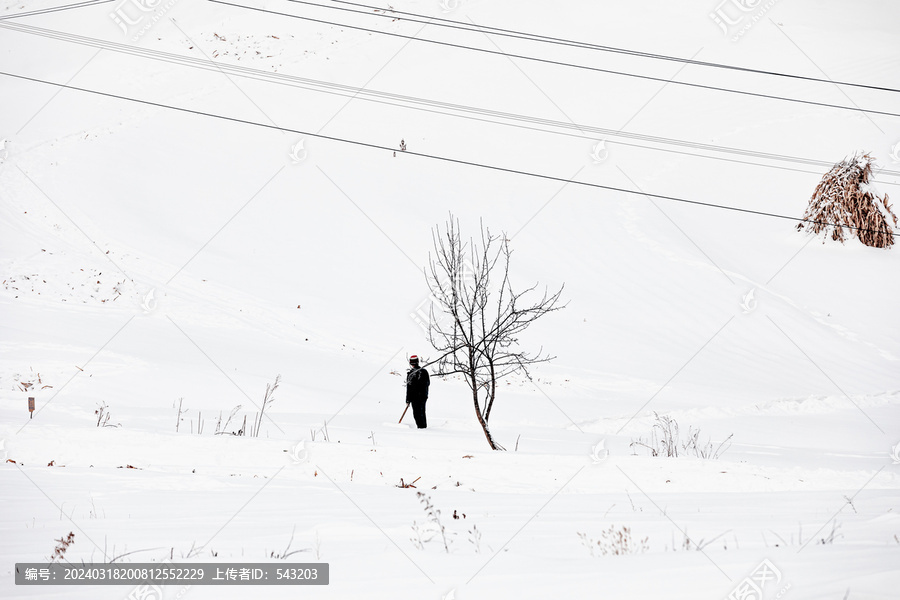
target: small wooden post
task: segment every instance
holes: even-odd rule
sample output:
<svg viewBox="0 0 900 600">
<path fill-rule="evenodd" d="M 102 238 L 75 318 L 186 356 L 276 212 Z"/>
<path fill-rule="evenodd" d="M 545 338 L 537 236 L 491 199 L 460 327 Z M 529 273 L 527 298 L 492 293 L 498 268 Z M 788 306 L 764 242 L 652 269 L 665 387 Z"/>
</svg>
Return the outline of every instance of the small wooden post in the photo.
<svg viewBox="0 0 900 600">
<path fill-rule="evenodd" d="M 35 398 L 33 397 L 29 397 L 28 400 L 28 409 L 30 414 L 30 418 L 34 419 L 33 418 L 33 413 L 35 409 Z"/>
</svg>

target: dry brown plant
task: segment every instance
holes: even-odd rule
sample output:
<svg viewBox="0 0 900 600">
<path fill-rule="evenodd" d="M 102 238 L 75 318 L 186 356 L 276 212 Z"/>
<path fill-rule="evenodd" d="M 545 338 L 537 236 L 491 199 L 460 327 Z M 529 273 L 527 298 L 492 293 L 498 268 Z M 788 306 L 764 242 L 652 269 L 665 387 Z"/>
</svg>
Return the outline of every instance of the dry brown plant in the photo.
<svg viewBox="0 0 900 600">
<path fill-rule="evenodd" d="M 815 234 L 824 232 L 834 240 L 843 243 L 847 237 L 857 236 L 863 244 L 878 248 L 887 248 L 893 245 L 893 228 L 897 226 L 897 216 L 892 213 L 887 193 L 879 196 L 870 182 L 874 161 L 869 153 L 858 153 L 836 164 L 823 177 L 816 188 L 801 222 L 795 227 L 798 231 L 807 228 Z"/>
</svg>

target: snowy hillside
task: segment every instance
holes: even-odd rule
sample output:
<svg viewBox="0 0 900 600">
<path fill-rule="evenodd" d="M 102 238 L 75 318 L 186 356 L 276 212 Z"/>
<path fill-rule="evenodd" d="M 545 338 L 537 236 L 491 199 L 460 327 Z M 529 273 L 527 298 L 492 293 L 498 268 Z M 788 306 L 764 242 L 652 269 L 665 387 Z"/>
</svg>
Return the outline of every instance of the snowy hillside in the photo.
<svg viewBox="0 0 900 600">
<path fill-rule="evenodd" d="M 14 586 L 15 563 L 50 561 L 60 539 L 75 533 L 63 563 L 327 562 L 330 585 L 310 588 L 217 586 L 167 587 L 164 598 L 457 598 L 724 598 L 888 600 L 900 591 L 900 268 L 899 251 L 822 240 L 794 230 L 822 173 L 855 151 L 870 151 L 878 163 L 874 189 L 900 196 L 900 6 L 893 2 L 698 0 L 679 2 L 405 0 L 377 6 L 327 0 L 124 0 L 70 4 L 0 0 L 0 459 L 0 598 L 136 599 L 134 586 Z M 465 236 L 477 236 L 480 222 L 511 240 L 513 286 L 564 286 L 565 309 L 538 321 L 521 339 L 527 349 L 543 348 L 556 359 L 502 383 L 489 425 L 506 452 L 490 452 L 463 381 L 433 376 L 425 431 L 402 413 L 408 354 L 437 358 L 421 327 L 430 302 L 425 278 L 434 227 L 458 216 Z M 718 459 L 653 457 L 643 445 L 667 418 L 723 451 Z M 761 598 L 746 593 L 762 567 L 768 575 Z M 260 418 L 266 390 L 280 374 L 279 387 Z"/>
</svg>

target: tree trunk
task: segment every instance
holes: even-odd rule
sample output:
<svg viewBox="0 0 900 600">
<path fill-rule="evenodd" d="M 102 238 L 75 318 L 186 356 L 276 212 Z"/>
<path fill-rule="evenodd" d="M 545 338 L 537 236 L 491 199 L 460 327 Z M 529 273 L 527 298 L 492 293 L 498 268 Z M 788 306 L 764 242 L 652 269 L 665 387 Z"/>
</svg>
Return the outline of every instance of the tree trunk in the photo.
<svg viewBox="0 0 900 600">
<path fill-rule="evenodd" d="M 477 395 L 477 390 L 473 390 L 474 407 L 478 421 L 482 428 L 485 435 L 486 439 L 492 450 L 504 451 L 506 449 L 496 442 L 495 442 L 489 429 L 488 425 L 481 412 Z"/>
<path fill-rule="evenodd" d="M 496 374 L 493 361 L 489 361 L 490 369 L 490 386 L 488 389 L 488 395 L 486 399 L 486 407 L 484 415 L 484 421 L 487 423 L 489 419 L 496 392 Z"/>
</svg>

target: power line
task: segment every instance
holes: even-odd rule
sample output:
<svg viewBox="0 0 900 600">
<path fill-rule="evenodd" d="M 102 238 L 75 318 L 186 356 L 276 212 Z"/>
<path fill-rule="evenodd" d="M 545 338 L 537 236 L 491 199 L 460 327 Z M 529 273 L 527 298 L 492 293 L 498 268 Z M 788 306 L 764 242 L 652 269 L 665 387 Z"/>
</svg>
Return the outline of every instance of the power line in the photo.
<svg viewBox="0 0 900 600">
<path fill-rule="evenodd" d="M 112 2 L 115 0 L 88 0 L 82 2 L 66 5 L 13 14 L 0 17 L 0 21 L 17 18 L 36 15 L 45 14 L 84 7 L 104 4 Z"/>
<path fill-rule="evenodd" d="M 328 25 L 406 39 L 507 57 L 508 58 L 517 58 L 559 66 L 661 82 L 703 89 L 804 104 L 823 107 L 896 117 L 900 117 L 899 113 L 812 101 L 708 85 L 690 82 L 685 82 L 646 75 L 589 66 L 494 50 L 389 32 L 315 18 L 231 3 L 223 0 L 208 0 L 209 2 L 280 16 L 293 18 Z"/>
<path fill-rule="evenodd" d="M 185 56 L 16 23 L 0 23 L 0 27 L 27 34 L 104 49 L 112 52 L 217 72 L 227 72 L 236 76 L 328 94 L 360 99 L 381 104 L 539 132 L 596 141 L 598 138 L 565 131 L 557 131 L 495 120 L 503 119 L 596 134 L 604 137 L 622 138 L 711 152 L 716 152 L 763 159 L 831 168 L 832 162 L 661 137 L 535 117 L 378 91 L 266 71 L 199 58 Z M 617 140 L 615 144 L 695 157 L 818 175 L 820 172 L 747 161 L 626 142 Z M 898 171 L 881 170 L 882 175 L 900 176 Z M 900 185 L 891 181 L 875 180 L 888 185 Z M 473 114 L 491 118 L 467 116 Z"/>
<path fill-rule="evenodd" d="M 381 11 L 371 13 L 318 4 L 301 0 L 288 0 L 286 1 L 329 9 L 343 10 L 352 13 L 434 25 L 464 31 L 485 33 L 490 32 L 494 35 L 565 46 L 622 54 L 632 56 L 752 73 L 846 86 L 900 93 L 900 89 L 850 82 L 840 81 L 725 64 L 634 50 L 579 41 L 477 24 L 471 24 L 394 9 L 383 9 L 379 7 L 342 0 L 331 0 L 332 2 Z M 110 3 L 116 0 L 87 0 L 82 2 L 4 16 L 0 17 L 0 21 Z M 391 14 L 412 16 L 417 18 L 409 19 L 387 15 L 388 10 Z"/>
<path fill-rule="evenodd" d="M 302 0 L 286 0 L 294 3 L 314 6 L 331 10 L 340 10 L 362 15 L 401 20 L 418 23 L 424 23 L 464 31 L 487 33 L 500 36 L 552 44 L 668 61 L 707 67 L 716 68 L 823 83 L 900 93 L 900 89 L 873 85 L 839 81 L 806 76 L 698 60 L 633 50 L 619 47 L 594 44 L 580 41 L 476 24 L 469 24 L 458 21 L 398 10 L 391 8 L 385 9 L 380 7 L 342 0 L 331 0 L 331 2 L 370 9 L 377 12 L 367 12 L 319 4 Z M 406 15 L 416 18 L 408 19 L 391 15 Z"/>
<path fill-rule="evenodd" d="M 880 232 L 871 229 L 794 217 L 785 215 L 682 198 L 569 179 L 560 177 L 454 158 L 405 150 L 402 154 L 468 166 L 599 189 L 695 205 L 794 221 L 865 231 Z M 65 84 L 45 80 L 18 74 L 0 71 L 0 75 L 105 97 L 167 109 L 195 115 L 209 117 L 231 122 L 254 126 L 373 149 L 389 152 L 396 152 L 396 148 L 355 140 L 295 129 L 186 108 Z"/>
</svg>

